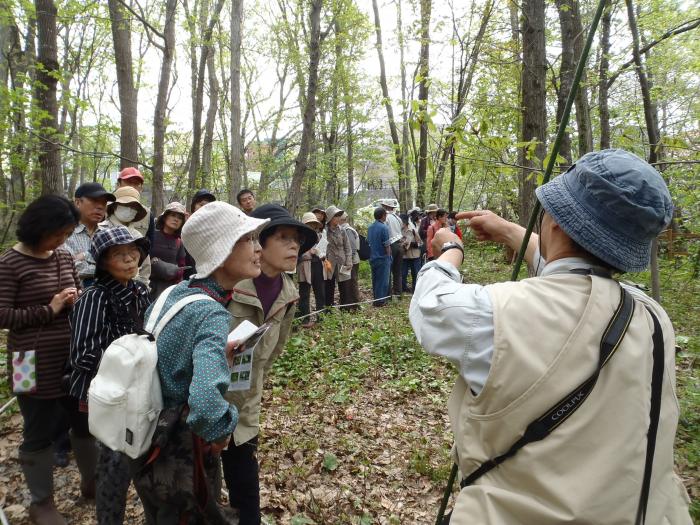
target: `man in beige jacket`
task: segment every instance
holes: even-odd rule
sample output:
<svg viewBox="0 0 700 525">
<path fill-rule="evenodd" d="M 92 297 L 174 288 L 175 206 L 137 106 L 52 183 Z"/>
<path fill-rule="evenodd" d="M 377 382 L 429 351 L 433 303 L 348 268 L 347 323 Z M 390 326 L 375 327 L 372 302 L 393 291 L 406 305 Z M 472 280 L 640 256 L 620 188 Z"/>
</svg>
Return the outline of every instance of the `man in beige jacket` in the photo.
<svg viewBox="0 0 700 525">
<path fill-rule="evenodd" d="M 411 304 L 410 319 L 419 341 L 428 352 L 445 357 L 457 366 L 459 374 L 448 407 L 455 440 L 453 455 L 463 480 L 449 522 L 454 525 L 501 524 L 690 524 L 687 495 L 673 470 L 673 446 L 679 412 L 675 391 L 675 338 L 672 324 L 661 306 L 635 288 L 618 285 L 611 273 L 643 270 L 648 265 L 652 240 L 671 221 L 671 197 L 661 176 L 648 163 L 620 149 L 585 154 L 568 172 L 536 190 L 543 209 L 539 236 L 532 235 L 525 255 L 538 277 L 490 285 L 461 284 L 458 270 L 463 258 L 462 243 L 448 228 L 440 230 L 433 241 L 439 258 L 423 267 Z M 524 237 L 524 229 L 487 211 L 459 213 L 457 219 L 468 219 L 477 239 L 501 242 L 517 250 Z M 610 337 L 609 323 L 618 310 L 631 314 L 619 345 L 605 347 L 600 341 Z M 550 425 L 550 432 L 530 441 L 531 429 Z"/>
</svg>

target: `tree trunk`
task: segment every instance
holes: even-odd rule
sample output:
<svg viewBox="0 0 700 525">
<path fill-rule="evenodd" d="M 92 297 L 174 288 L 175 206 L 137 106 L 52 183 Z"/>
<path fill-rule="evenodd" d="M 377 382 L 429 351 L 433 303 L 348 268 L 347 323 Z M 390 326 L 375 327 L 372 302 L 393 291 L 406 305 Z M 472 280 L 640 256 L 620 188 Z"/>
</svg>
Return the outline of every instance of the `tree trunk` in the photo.
<svg viewBox="0 0 700 525">
<path fill-rule="evenodd" d="M 108 0 L 116 68 L 120 108 L 121 127 L 120 132 L 120 168 L 138 165 L 137 91 L 134 87 L 131 41 L 131 21 L 127 12 L 118 0 Z"/>
<path fill-rule="evenodd" d="M 402 105 L 401 144 L 403 176 L 399 181 L 400 204 L 402 209 L 408 210 L 412 203 L 412 194 L 410 180 L 410 163 L 408 159 L 409 143 L 409 124 L 408 120 L 409 110 L 409 103 L 407 93 L 407 86 L 404 37 L 402 19 L 402 5 L 401 0 L 397 0 L 397 31 L 399 43 Z M 404 183 L 402 187 L 401 182 L 403 178 Z"/>
<path fill-rule="evenodd" d="M 468 44 L 463 37 L 460 41 L 461 55 L 459 73 L 459 79 L 456 96 L 456 103 L 451 111 L 450 124 L 446 128 L 446 134 L 437 167 L 437 175 L 434 180 L 432 191 L 433 195 L 439 195 L 444 177 L 444 173 L 447 162 L 454 155 L 455 143 L 455 135 L 457 131 L 462 131 L 467 123 L 462 114 L 470 92 L 480 53 L 481 47 L 493 9 L 493 2 L 489 1 L 485 4 L 481 19 L 480 26 L 467 59 L 463 58 L 466 53 Z M 453 80 L 454 78 L 454 67 L 453 69 Z"/>
<path fill-rule="evenodd" d="M 204 84 L 204 80 L 208 58 L 209 54 L 213 53 L 212 36 L 214 28 L 219 18 L 220 13 L 223 7 L 224 0 L 218 0 L 201 37 L 202 44 L 198 62 L 196 80 L 196 89 L 193 104 L 192 144 L 190 156 L 190 162 L 188 174 L 188 197 L 195 192 L 198 180 L 198 177 L 201 173 L 201 157 L 202 127 L 201 123 L 203 110 Z M 202 7 L 201 19 L 206 21 L 207 14 Z"/>
<path fill-rule="evenodd" d="M 207 59 L 207 67 L 209 79 L 209 106 L 205 123 L 205 129 L 202 152 L 202 186 L 209 189 L 212 172 L 212 167 L 211 163 L 212 155 L 214 130 L 219 102 L 219 85 L 216 73 L 214 53 L 210 52 Z"/>
<path fill-rule="evenodd" d="M 241 108 L 240 85 L 240 67 L 242 36 L 241 31 L 243 0 L 232 0 L 231 17 L 231 50 L 230 74 L 231 92 L 231 135 L 229 197 L 229 202 L 234 203 L 236 198 L 236 194 L 240 191 L 242 179 L 241 169 L 242 153 L 243 147 L 241 133 Z"/>
<path fill-rule="evenodd" d="M 419 74 L 420 78 L 418 99 L 421 113 L 420 122 L 419 145 L 419 153 L 417 179 L 417 204 L 423 208 L 425 204 L 425 188 L 427 177 L 428 122 L 428 96 L 429 74 L 429 60 L 431 5 L 432 0 L 420 0 L 420 6 L 421 26 L 420 35 L 421 41 L 419 65 Z"/>
<path fill-rule="evenodd" d="M 650 147 L 648 161 L 652 165 L 658 161 L 659 135 L 658 119 L 652 99 L 649 82 L 640 50 L 640 37 L 632 0 L 625 0 L 629 24 L 633 42 L 632 46 L 634 63 L 642 94 L 644 113 L 648 139 Z M 658 242 L 654 239 L 652 246 L 651 275 L 651 288 L 652 296 L 656 301 L 660 301 L 660 279 L 657 254 Z"/>
<path fill-rule="evenodd" d="M 354 202 L 355 187 L 354 174 L 354 162 L 353 155 L 354 141 L 352 125 L 352 108 L 350 100 L 351 100 L 349 93 L 346 90 L 345 97 L 346 145 L 346 152 L 348 201 L 347 207 L 350 215 L 354 211 L 355 207 Z"/>
<path fill-rule="evenodd" d="M 599 68 L 598 100 L 600 129 L 600 149 L 609 149 L 611 144 L 610 129 L 610 120 L 608 88 L 609 57 L 610 51 L 610 38 L 612 15 L 612 5 L 610 0 L 607 0 L 607 4 L 603 14 L 600 41 L 600 52 L 601 54 Z"/>
<path fill-rule="evenodd" d="M 287 208 L 292 215 L 296 215 L 301 201 L 301 190 L 307 166 L 310 149 L 313 139 L 316 108 L 316 95 L 318 83 L 318 72 L 320 57 L 320 42 L 321 38 L 320 25 L 320 18 L 323 0 L 311 0 L 309 42 L 309 74 L 307 87 L 306 102 L 304 109 L 303 125 L 300 146 L 295 162 L 295 168 L 290 189 L 286 199 Z"/>
<path fill-rule="evenodd" d="M 40 132 L 43 138 L 39 158 L 39 162 L 41 169 L 41 194 L 63 194 L 63 183 L 61 166 L 60 143 L 60 138 L 57 133 L 58 127 L 57 85 L 59 73 L 59 68 L 57 50 L 57 10 L 53 0 L 35 0 L 37 20 L 38 54 L 37 59 L 42 67 L 38 68 L 34 95 L 37 102 L 37 106 L 44 114 L 40 126 Z"/>
<path fill-rule="evenodd" d="M 575 102 L 578 137 L 578 155 L 579 157 L 593 150 L 593 144 L 592 127 L 590 115 L 590 108 L 588 94 L 588 85 L 586 68 L 584 68 L 576 95 Z M 572 7 L 571 11 L 572 15 L 573 43 L 575 60 L 576 64 L 582 55 L 585 42 L 585 36 L 582 24 L 578 0 L 572 0 Z"/>
<path fill-rule="evenodd" d="M 561 122 L 567 99 L 572 87 L 576 65 L 576 59 L 574 55 L 574 33 L 572 19 L 572 4 L 577 0 L 555 0 L 558 13 L 561 31 L 561 44 L 562 48 L 560 69 L 559 74 L 559 85 L 557 91 L 557 99 L 556 120 L 557 124 Z M 565 159 L 568 164 L 572 164 L 572 155 L 571 138 L 570 134 L 567 130 L 562 137 L 559 154 Z"/>
<path fill-rule="evenodd" d="M 522 4 L 522 48 L 523 64 L 521 76 L 522 96 L 522 119 L 521 142 L 534 142 L 535 146 L 532 150 L 527 146 L 519 149 L 519 164 L 526 167 L 521 171 L 519 179 L 519 221 L 521 225 L 526 225 L 534 207 L 536 172 L 526 168 L 540 169 L 546 153 L 546 135 L 547 131 L 546 112 L 546 85 L 545 22 L 545 0 L 525 0 Z"/>
<path fill-rule="evenodd" d="M 175 48 L 175 34 L 176 12 L 178 0 L 167 0 L 165 12 L 163 52 L 154 117 L 154 137 L 153 142 L 154 148 L 153 167 L 152 212 L 158 216 L 163 210 L 165 206 L 164 179 L 164 149 L 166 130 L 166 114 L 169 95 L 172 66 Z"/>
<path fill-rule="evenodd" d="M 380 84 L 383 96 L 383 100 L 387 116 L 394 153 L 394 160 L 400 182 L 405 178 L 404 171 L 404 151 L 401 145 L 395 120 L 390 96 L 388 88 L 383 50 L 381 27 L 377 0 L 373 0 L 372 4 L 374 13 L 376 40 L 376 46 L 380 68 Z M 407 206 L 408 202 L 402 203 L 401 207 Z M 402 186 L 400 183 L 400 191 Z"/>
</svg>

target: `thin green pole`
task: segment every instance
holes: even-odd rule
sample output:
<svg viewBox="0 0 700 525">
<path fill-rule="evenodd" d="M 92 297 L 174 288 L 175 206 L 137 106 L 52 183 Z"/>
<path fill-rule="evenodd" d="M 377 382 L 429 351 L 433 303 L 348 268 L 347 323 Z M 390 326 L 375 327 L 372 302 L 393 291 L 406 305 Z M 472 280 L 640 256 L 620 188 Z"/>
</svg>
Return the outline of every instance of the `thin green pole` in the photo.
<svg viewBox="0 0 700 525">
<path fill-rule="evenodd" d="M 542 184 L 547 183 L 550 179 L 557 158 L 570 116 L 571 111 L 588 58 L 600 19 L 606 6 L 607 0 L 599 0 L 587 37 L 586 43 L 579 59 L 575 75 L 558 128 L 556 136 L 545 171 Z M 525 235 L 516 260 L 510 280 L 517 280 L 524 256 L 538 215 L 541 207 L 539 201 L 537 201 L 529 219 Z M 436 525 L 441 524 L 458 470 L 458 466 L 454 463 L 437 517 Z"/>
<path fill-rule="evenodd" d="M 553 147 L 550 153 L 544 175 L 542 184 L 546 184 L 550 180 L 553 169 L 560 150 L 561 145 L 569 120 L 571 111 L 587 61 L 595 34 L 601 17 L 605 8 L 606 0 L 599 0 L 597 7 L 587 38 L 584 48 L 579 59 L 572 87 L 568 95 Z M 540 201 L 536 201 L 535 206 L 530 216 L 523 242 L 520 248 L 510 280 L 517 280 L 517 279 L 532 232 L 541 207 Z"/>
</svg>

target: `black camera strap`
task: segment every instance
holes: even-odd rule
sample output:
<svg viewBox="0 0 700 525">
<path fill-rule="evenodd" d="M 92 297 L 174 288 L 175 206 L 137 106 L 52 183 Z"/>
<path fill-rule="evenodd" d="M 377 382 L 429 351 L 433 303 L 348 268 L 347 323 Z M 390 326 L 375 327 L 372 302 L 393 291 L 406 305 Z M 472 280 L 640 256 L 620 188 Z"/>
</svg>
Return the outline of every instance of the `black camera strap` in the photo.
<svg viewBox="0 0 700 525">
<path fill-rule="evenodd" d="M 607 327 L 601 340 L 599 362 L 592 376 L 580 384 L 549 410 L 529 425 L 522 437 L 513 444 L 507 452 L 485 462 L 478 468 L 462 480 L 461 487 L 465 488 L 515 454 L 526 445 L 543 439 L 571 416 L 582 404 L 590 394 L 594 387 L 601 371 L 619 347 L 634 313 L 635 302 L 630 294 L 620 287 L 621 299 Z M 663 359 L 661 359 L 661 366 L 663 372 Z M 663 352 L 663 343 L 660 350 Z"/>
<path fill-rule="evenodd" d="M 639 525 L 645 523 L 650 486 L 653 461 L 660 415 L 662 387 L 664 371 L 664 347 L 663 332 L 658 317 L 647 307 L 653 321 L 654 329 L 652 338 L 653 342 L 653 361 L 651 390 L 650 423 L 647 436 L 647 447 L 644 473 L 637 516 L 634 524 Z"/>
</svg>

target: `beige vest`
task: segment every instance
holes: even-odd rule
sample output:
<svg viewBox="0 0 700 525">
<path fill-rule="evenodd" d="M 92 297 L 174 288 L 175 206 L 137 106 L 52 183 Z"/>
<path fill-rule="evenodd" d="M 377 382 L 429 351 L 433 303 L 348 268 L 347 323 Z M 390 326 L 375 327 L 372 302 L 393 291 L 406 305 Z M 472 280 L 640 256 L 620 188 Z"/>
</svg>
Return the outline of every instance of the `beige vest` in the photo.
<svg viewBox="0 0 700 525">
<path fill-rule="evenodd" d="M 455 525 L 576 524 L 634 524 L 644 469 L 649 421 L 653 323 L 645 305 L 652 307 L 663 327 L 665 346 L 665 369 L 660 416 L 646 524 L 690 524 L 687 494 L 673 471 L 673 446 L 679 410 L 675 393 L 674 330 L 663 308 L 641 293 L 632 292 L 637 300 L 632 320 L 620 347 L 603 369 L 592 393 L 575 413 L 544 440 L 526 445 L 513 457 L 458 493 L 451 524 Z M 592 375 L 598 361 L 601 336 L 620 300 L 619 287 L 613 280 L 567 273 L 487 286 L 493 304 L 495 332 L 493 361 L 487 381 L 480 395 L 474 396 L 460 377 L 451 396 L 449 408 L 459 466 L 463 477 L 470 474 L 484 461 L 506 452 L 529 424 Z"/>
</svg>

